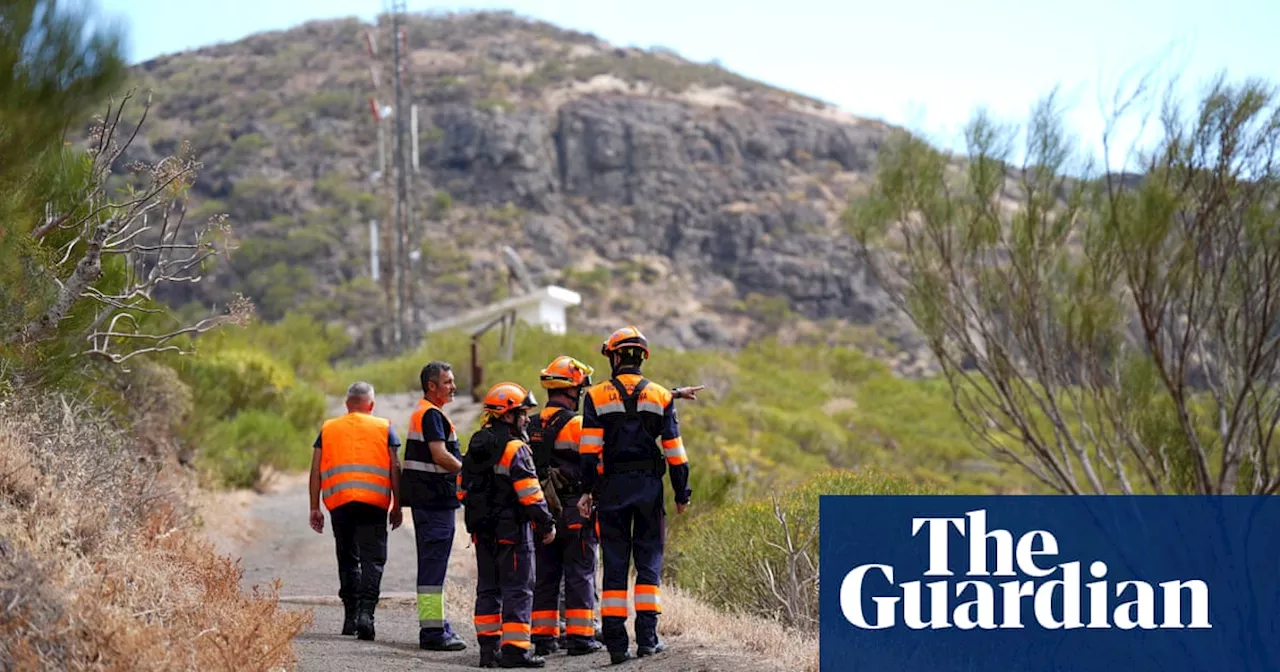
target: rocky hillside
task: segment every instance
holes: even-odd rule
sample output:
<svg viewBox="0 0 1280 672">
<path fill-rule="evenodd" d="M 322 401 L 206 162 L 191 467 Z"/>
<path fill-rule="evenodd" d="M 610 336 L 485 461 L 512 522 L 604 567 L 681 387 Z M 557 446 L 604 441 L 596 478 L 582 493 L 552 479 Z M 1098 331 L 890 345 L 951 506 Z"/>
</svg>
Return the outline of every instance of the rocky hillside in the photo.
<svg viewBox="0 0 1280 672">
<path fill-rule="evenodd" d="M 898 342 L 900 370 L 919 372 L 918 350 L 840 229 L 838 216 L 850 195 L 865 183 L 877 148 L 891 129 L 884 124 L 850 117 L 816 101 L 744 78 L 714 65 L 693 63 L 664 50 L 618 49 L 596 38 L 502 13 L 413 16 L 408 23 L 406 96 L 419 107 L 420 170 L 411 183 L 422 221 L 411 245 L 421 253 L 413 272 L 421 320 L 439 319 L 510 292 L 500 245 L 512 245 L 540 283 L 558 283 L 584 293 L 584 307 L 570 313 L 578 329 L 606 331 L 625 321 L 641 324 L 652 337 L 679 347 L 734 347 L 762 334 L 811 335 L 871 345 L 875 334 Z M 174 303 L 226 301 L 234 290 L 246 292 L 269 320 L 297 310 L 344 323 L 353 339 L 353 355 L 381 349 L 390 312 L 369 271 L 369 218 L 389 219 L 390 184 L 378 178 L 377 131 L 369 110 L 371 60 L 364 49 L 365 24 L 352 20 L 318 22 L 139 64 L 140 84 L 155 89 L 152 116 L 137 149 L 143 156 L 172 151 L 188 139 L 206 166 L 195 187 L 199 216 L 226 211 L 242 247 L 216 269 L 214 281 L 168 297 Z M 377 28 L 379 50 L 389 52 L 390 27 Z"/>
</svg>

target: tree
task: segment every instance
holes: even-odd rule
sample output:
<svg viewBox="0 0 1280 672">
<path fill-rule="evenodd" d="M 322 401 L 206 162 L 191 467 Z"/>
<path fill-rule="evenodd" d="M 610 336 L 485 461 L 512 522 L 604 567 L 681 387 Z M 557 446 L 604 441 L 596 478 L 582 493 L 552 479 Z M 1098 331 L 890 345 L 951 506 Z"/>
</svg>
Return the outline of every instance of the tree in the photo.
<svg viewBox="0 0 1280 672">
<path fill-rule="evenodd" d="M 846 225 L 870 259 L 873 272 L 928 341 L 954 394 L 954 407 L 983 444 L 999 458 L 1013 460 L 1061 493 L 1275 493 L 1280 487 L 1275 429 L 1279 420 L 1280 218 L 1277 213 L 1280 108 L 1274 87 L 1258 80 L 1231 85 L 1221 76 L 1203 91 L 1194 114 L 1184 114 L 1171 85 L 1160 97 L 1144 79 L 1110 119 L 1104 145 L 1126 110 L 1147 110 L 1161 134 L 1152 152 L 1135 152 L 1144 171 L 1138 176 L 1096 170 L 1071 147 L 1054 95 L 1037 104 L 1025 132 L 1025 161 L 1015 170 L 1011 159 L 1017 131 L 980 112 L 967 128 L 968 161 L 955 161 L 918 139 L 903 134 L 882 152 L 873 192 L 846 211 Z"/>
<path fill-rule="evenodd" d="M 0 158 L 0 186 L 10 199 L 14 193 L 27 193 L 26 187 L 41 188 L 36 178 L 46 176 L 40 164 L 59 151 L 64 134 L 76 124 L 83 123 L 91 112 L 126 80 L 127 72 L 122 52 L 123 32 L 113 26 L 103 25 L 86 36 L 84 29 L 90 17 L 83 13 L 61 11 L 56 0 L 5 0 L 0 6 Z"/>
<path fill-rule="evenodd" d="M 120 364 L 144 352 L 180 351 L 184 337 L 248 317 L 250 306 L 242 300 L 208 318 L 179 326 L 153 298 L 156 288 L 168 282 L 198 282 L 209 259 L 225 248 L 227 228 L 221 217 L 192 226 L 185 218 L 185 198 L 199 165 L 187 150 L 151 163 L 129 159 L 127 152 L 146 119 L 149 98 L 136 123 L 125 123 L 125 110 L 135 93 L 112 99 L 125 77 L 118 33 L 107 31 L 85 37 L 83 27 L 88 17 L 62 15 L 54 0 L 24 0 L 0 6 L 0 90 L 5 102 L 0 107 L 0 186 L 6 194 L 0 207 L 0 297 L 6 305 L 0 309 L 0 353 L 8 369 L 18 369 L 27 382 L 48 382 L 85 357 Z M 88 148 L 73 145 L 69 138 L 83 137 L 87 113 L 100 104 L 106 108 L 89 129 Z"/>
</svg>

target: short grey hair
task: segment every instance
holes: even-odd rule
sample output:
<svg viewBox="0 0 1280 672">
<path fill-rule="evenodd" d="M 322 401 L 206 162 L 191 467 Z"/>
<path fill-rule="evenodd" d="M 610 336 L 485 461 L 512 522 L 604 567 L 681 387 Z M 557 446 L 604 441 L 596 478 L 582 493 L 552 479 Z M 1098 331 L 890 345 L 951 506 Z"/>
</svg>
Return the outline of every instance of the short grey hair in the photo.
<svg viewBox="0 0 1280 672">
<path fill-rule="evenodd" d="M 368 382 L 362 381 L 358 381 L 353 383 L 348 387 L 346 396 L 347 400 L 360 399 L 374 399 L 375 393 L 374 386 Z"/>
<path fill-rule="evenodd" d="M 424 366 L 420 373 L 420 384 L 424 395 L 427 391 L 429 382 L 437 382 L 442 373 L 448 371 L 452 371 L 452 366 L 447 362 L 437 360 L 430 362 Z"/>
</svg>

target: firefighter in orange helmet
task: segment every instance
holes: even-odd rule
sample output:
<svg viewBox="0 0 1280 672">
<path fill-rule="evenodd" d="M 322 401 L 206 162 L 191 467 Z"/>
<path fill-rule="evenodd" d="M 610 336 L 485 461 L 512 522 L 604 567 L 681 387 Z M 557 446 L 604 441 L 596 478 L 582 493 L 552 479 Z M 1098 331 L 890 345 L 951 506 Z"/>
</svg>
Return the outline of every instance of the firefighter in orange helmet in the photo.
<svg viewBox="0 0 1280 672">
<path fill-rule="evenodd" d="M 611 379 L 591 386 L 585 394 L 580 446 L 580 467 L 585 493 L 579 500 L 580 513 L 587 514 L 594 505 L 598 517 L 604 569 L 601 606 L 604 641 L 614 665 L 630 658 L 625 622 L 628 615 L 628 569 L 633 556 L 637 570 L 634 592 L 636 655 L 642 657 L 660 652 L 666 647 L 657 636 L 657 619 L 661 612 L 660 587 L 666 516 L 662 476 L 669 469 L 678 514 L 684 512 L 691 498 L 688 461 L 679 430 L 673 392 L 645 378 L 640 369 L 650 353 L 647 338 L 633 325 L 615 331 L 601 344 L 601 353 L 611 362 Z"/>
<path fill-rule="evenodd" d="M 530 419 L 529 440 L 540 482 L 552 513 L 557 517 L 558 537 L 551 545 L 535 544 L 536 561 L 532 635 L 537 655 L 548 655 L 564 647 L 569 655 L 587 654 L 600 650 L 596 605 L 595 574 L 599 541 L 593 520 L 578 511 L 577 503 L 583 493 L 579 451 L 582 422 L 579 412 L 583 391 L 592 384 L 593 368 L 569 355 L 560 355 L 540 371 L 540 384 L 547 392 L 547 402 L 541 412 Z M 673 389 L 673 397 L 694 399 L 704 385 Z"/>
<path fill-rule="evenodd" d="M 464 505 L 464 521 L 476 547 L 477 579 L 474 618 L 482 667 L 543 667 L 546 660 L 532 653 L 531 618 L 534 581 L 534 539 L 537 535 L 545 545 L 556 538 L 556 528 L 538 481 L 530 449 L 524 440 L 529 411 L 538 404 L 533 394 L 517 384 L 503 381 L 490 388 L 484 399 L 484 426 L 472 436 L 458 477 L 458 497 Z"/>
<path fill-rule="evenodd" d="M 558 537 L 550 544 L 535 544 L 536 561 L 532 632 L 536 653 L 546 655 L 557 651 L 562 644 L 569 655 L 590 654 L 603 648 L 596 638 L 594 577 L 598 542 L 592 521 L 577 511 L 577 502 L 582 493 L 578 448 L 581 432 L 581 417 L 577 412 L 583 390 L 591 385 L 593 368 L 569 356 L 561 355 L 540 372 L 540 383 L 548 395 L 545 408 L 530 420 L 529 435 L 536 469 L 553 514 L 557 516 Z M 564 585 L 564 633 L 560 631 L 561 581 Z"/>
</svg>

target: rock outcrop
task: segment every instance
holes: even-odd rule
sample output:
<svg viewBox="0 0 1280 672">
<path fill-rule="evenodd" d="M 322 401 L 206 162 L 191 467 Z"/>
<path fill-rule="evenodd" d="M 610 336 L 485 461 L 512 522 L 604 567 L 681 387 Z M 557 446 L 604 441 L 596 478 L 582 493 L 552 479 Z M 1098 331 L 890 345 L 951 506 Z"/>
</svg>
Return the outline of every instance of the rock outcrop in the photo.
<svg viewBox="0 0 1280 672">
<path fill-rule="evenodd" d="M 415 18 L 411 24 L 409 98 L 420 107 L 420 169 L 412 184 L 424 222 L 411 243 L 422 256 L 414 272 L 423 322 L 499 298 L 507 289 L 499 245 L 513 246 L 540 282 L 559 283 L 585 293 L 586 305 L 573 316 L 577 328 L 605 331 L 621 323 L 639 323 L 656 338 L 679 347 L 735 347 L 762 335 L 878 333 L 910 353 L 901 369 L 918 371 L 920 349 L 868 272 L 838 220 L 847 200 L 868 181 L 877 151 L 892 129 L 881 123 L 849 117 L 809 99 L 660 51 L 618 50 L 596 39 L 503 14 Z M 358 21 L 317 23 L 142 65 L 141 71 L 158 89 L 160 125 L 149 133 L 145 151 L 160 152 L 193 135 L 208 169 L 197 186 L 204 211 L 226 210 L 243 241 L 240 259 L 219 270 L 217 281 L 170 299 L 211 301 L 237 288 L 259 301 L 268 318 L 299 309 L 348 324 L 358 350 L 377 349 L 381 293 L 368 278 L 368 218 L 388 216 L 386 192 L 376 191 L 377 144 L 364 96 L 370 85 Z"/>
</svg>

